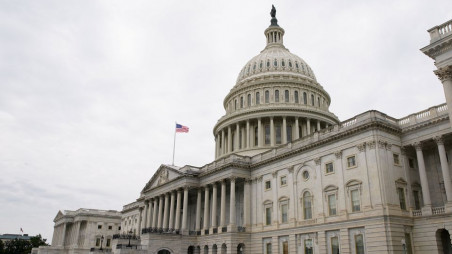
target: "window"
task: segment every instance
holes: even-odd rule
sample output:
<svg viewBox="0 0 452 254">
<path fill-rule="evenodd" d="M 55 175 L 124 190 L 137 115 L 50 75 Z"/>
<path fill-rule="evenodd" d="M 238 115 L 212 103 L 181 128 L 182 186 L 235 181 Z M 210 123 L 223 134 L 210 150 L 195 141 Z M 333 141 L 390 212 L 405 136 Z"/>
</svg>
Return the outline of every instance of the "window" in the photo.
<svg viewBox="0 0 452 254">
<path fill-rule="evenodd" d="M 412 169 L 414 169 L 414 162 L 413 158 L 409 158 L 408 160 L 409 164 L 409 167 Z"/>
<path fill-rule="evenodd" d="M 299 103 L 299 100 L 298 91 L 295 91 L 294 93 L 294 97 L 295 103 Z"/>
<path fill-rule="evenodd" d="M 309 173 L 306 169 L 302 174 L 303 178 L 305 181 L 309 179 Z"/>
<path fill-rule="evenodd" d="M 280 185 L 283 186 L 287 185 L 287 176 L 282 176 L 280 179 Z"/>
<path fill-rule="evenodd" d="M 281 222 L 283 223 L 287 223 L 288 221 L 288 205 L 286 200 L 285 203 L 281 205 Z"/>
<path fill-rule="evenodd" d="M 107 239 L 106 246 L 106 247 L 110 247 L 111 245 L 111 239 Z"/>
<path fill-rule="evenodd" d="M 328 163 L 326 163 L 325 166 L 325 173 L 327 174 L 334 173 L 334 167 L 332 162 Z"/>
<path fill-rule="evenodd" d="M 284 67 L 285 67 L 285 63 L 284 58 L 281 63 L 281 66 Z"/>
<path fill-rule="evenodd" d="M 253 71 L 257 70 L 256 69 L 257 64 L 255 62 L 253 66 Z"/>
<path fill-rule="evenodd" d="M 281 130 L 281 125 L 276 125 L 275 128 L 276 144 L 280 144 L 282 143 L 281 140 L 282 142 L 281 137 L 282 137 Z"/>
<path fill-rule="evenodd" d="M 291 142 L 292 140 L 292 125 L 287 125 L 286 128 L 287 142 Z"/>
<path fill-rule="evenodd" d="M 303 101 L 306 106 L 307 103 L 307 96 L 306 92 L 303 92 Z"/>
<path fill-rule="evenodd" d="M 255 127 L 254 130 L 254 145 L 257 146 L 258 144 L 258 140 L 259 136 L 258 131 L 258 127 Z"/>
<path fill-rule="evenodd" d="M 256 105 L 259 105 L 260 103 L 260 93 L 258 92 L 256 92 Z"/>
<path fill-rule="evenodd" d="M 274 61 L 274 66 L 277 67 L 278 65 L 278 63 L 276 59 Z"/>
<path fill-rule="evenodd" d="M 268 125 L 265 125 L 265 143 L 266 145 L 270 144 L 271 140 L 270 142 L 270 125 L 266 124 Z"/>
<path fill-rule="evenodd" d="M 397 192 L 399 199 L 400 204 L 400 208 L 403 210 L 406 210 L 406 206 L 405 197 L 404 189 L 400 187 L 397 187 Z"/>
<path fill-rule="evenodd" d="M 283 254 L 288 254 L 289 253 L 288 250 L 288 243 L 289 242 L 285 241 L 282 243 L 283 249 Z"/>
<path fill-rule="evenodd" d="M 234 100 L 234 110 L 237 110 L 237 100 Z"/>
<path fill-rule="evenodd" d="M 98 229 L 102 229 L 102 225 L 98 225 Z"/>
<path fill-rule="evenodd" d="M 362 234 L 359 234 L 355 235 L 355 253 L 358 254 L 363 254 L 365 253 L 364 248 L 364 243 L 363 236 Z"/>
<path fill-rule="evenodd" d="M 287 90 L 285 90 L 285 102 L 289 102 L 289 91 Z"/>
<path fill-rule="evenodd" d="M 112 226 L 108 226 L 108 229 L 111 230 L 112 230 Z"/>
<path fill-rule="evenodd" d="M 271 243 L 266 243 L 266 254 L 272 254 L 272 248 Z"/>
<path fill-rule="evenodd" d="M 279 102 L 279 99 L 280 95 L 279 94 L 279 90 L 275 90 L 275 102 Z"/>
<path fill-rule="evenodd" d="M 338 237 L 336 236 L 332 237 L 331 238 L 331 253 L 334 254 L 339 254 L 339 244 Z"/>
<path fill-rule="evenodd" d="M 269 180 L 267 181 L 265 181 L 265 190 L 267 190 L 271 189 L 271 181 Z"/>
<path fill-rule="evenodd" d="M 289 60 L 288 64 L 291 69 L 292 67 L 292 62 Z"/>
<path fill-rule="evenodd" d="M 328 195 L 328 203 L 329 215 L 332 216 L 336 215 L 336 196 L 335 194 L 332 194 Z"/>
<path fill-rule="evenodd" d="M 355 167 L 356 165 L 355 155 L 347 157 L 347 167 L 350 168 Z"/>
<path fill-rule="evenodd" d="M 269 90 L 265 91 L 265 103 L 269 103 L 269 91 L 267 91 Z"/>
<path fill-rule="evenodd" d="M 263 64 L 262 60 L 259 65 L 259 68 L 262 69 L 263 65 Z"/>
<path fill-rule="evenodd" d="M 96 246 L 100 246 L 100 238 L 96 238 Z"/>
<path fill-rule="evenodd" d="M 320 106 L 320 98 L 319 96 L 317 100 L 318 104 L 317 102 L 319 108 Z"/>
<path fill-rule="evenodd" d="M 360 211 L 360 196 L 359 189 L 355 189 L 350 191 L 351 196 L 352 212 L 356 212 Z"/>
<path fill-rule="evenodd" d="M 267 65 L 266 63 L 268 69 L 270 66 L 270 60 L 267 60 Z"/>
<path fill-rule="evenodd" d="M 312 239 L 306 239 L 305 238 L 304 243 L 305 254 L 313 254 L 313 248 Z"/>
<path fill-rule="evenodd" d="M 405 233 L 405 238 L 406 250 L 406 254 L 410 254 L 414 253 L 412 251 L 411 234 L 410 233 Z"/>
<path fill-rule="evenodd" d="M 421 208 L 419 195 L 419 191 L 418 190 L 414 190 L 413 193 L 415 208 L 415 210 L 420 210 Z"/>
<path fill-rule="evenodd" d="M 240 99 L 240 108 L 243 108 L 244 106 L 244 100 L 243 95 Z"/>
<path fill-rule="evenodd" d="M 119 225 L 118 230 L 121 230 L 121 226 L 120 227 Z"/>
<path fill-rule="evenodd" d="M 315 96 L 311 94 L 311 105 L 314 106 L 315 104 L 314 97 Z"/>
<path fill-rule="evenodd" d="M 303 195 L 303 205 L 304 219 L 311 219 L 312 217 L 312 197 L 310 193 L 311 192 L 305 192 Z"/>
<path fill-rule="evenodd" d="M 296 64 L 296 68 L 299 69 L 299 65 L 297 61 L 295 64 Z"/>
<path fill-rule="evenodd" d="M 271 225 L 272 209 L 272 207 L 266 207 L 265 211 L 266 215 L 266 225 Z"/>
<path fill-rule="evenodd" d="M 393 157 L 394 165 L 400 165 L 399 154 L 395 153 L 393 153 Z"/>
<path fill-rule="evenodd" d="M 247 99 L 247 106 L 250 107 L 251 105 L 251 94 L 248 94 Z"/>
</svg>

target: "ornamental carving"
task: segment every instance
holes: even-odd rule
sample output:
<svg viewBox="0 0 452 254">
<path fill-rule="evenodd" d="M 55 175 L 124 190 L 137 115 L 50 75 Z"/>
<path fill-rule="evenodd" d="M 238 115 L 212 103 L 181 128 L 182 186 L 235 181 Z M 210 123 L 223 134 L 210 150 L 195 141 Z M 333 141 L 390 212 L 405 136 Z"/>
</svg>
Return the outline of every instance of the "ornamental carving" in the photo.
<svg viewBox="0 0 452 254">
<path fill-rule="evenodd" d="M 413 145 L 417 151 L 423 150 L 422 149 L 423 146 L 421 142 L 416 142 L 414 143 L 413 144 Z"/>
<path fill-rule="evenodd" d="M 321 160 L 319 156 L 318 158 L 315 158 L 314 161 L 316 165 L 320 165 Z"/>
<path fill-rule="evenodd" d="M 437 145 L 444 145 L 444 140 L 442 136 L 437 136 L 433 138 Z"/>
<path fill-rule="evenodd" d="M 160 172 L 159 174 L 158 181 L 158 185 L 160 185 L 166 183 L 168 180 L 169 173 L 167 169 L 163 168 Z"/>
<path fill-rule="evenodd" d="M 274 171 L 276 172 L 272 172 L 273 179 L 274 178 L 276 178 L 278 173 L 278 171 Z"/>
<path fill-rule="evenodd" d="M 376 146 L 376 142 L 374 141 L 369 141 L 371 142 L 367 142 L 366 145 L 369 149 L 375 149 Z"/>
<path fill-rule="evenodd" d="M 342 156 L 342 151 L 338 151 L 334 153 L 336 154 L 335 155 L 337 159 L 340 159 Z"/>
<path fill-rule="evenodd" d="M 360 152 L 364 152 L 366 148 L 366 143 L 361 143 L 363 144 L 358 144 L 357 147 L 359 151 Z"/>
<path fill-rule="evenodd" d="M 381 149 L 385 149 L 386 148 L 387 142 L 380 140 L 378 142 L 378 147 Z"/>
<path fill-rule="evenodd" d="M 392 147 L 392 144 L 386 143 L 386 150 L 390 151 Z"/>
<path fill-rule="evenodd" d="M 440 81 L 443 82 L 448 80 L 452 80 L 452 66 L 449 66 L 442 68 L 434 71 L 434 72 L 437 76 Z"/>
<path fill-rule="evenodd" d="M 407 149 L 408 148 L 404 147 L 399 148 L 401 149 L 401 153 L 402 155 L 406 155 L 407 153 Z"/>
</svg>

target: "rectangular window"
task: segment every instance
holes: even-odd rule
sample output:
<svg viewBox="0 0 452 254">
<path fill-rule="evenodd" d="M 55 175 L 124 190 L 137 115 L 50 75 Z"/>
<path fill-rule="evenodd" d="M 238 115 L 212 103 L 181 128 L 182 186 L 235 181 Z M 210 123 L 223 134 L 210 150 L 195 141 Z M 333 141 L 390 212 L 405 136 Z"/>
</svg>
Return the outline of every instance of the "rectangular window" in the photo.
<svg viewBox="0 0 452 254">
<path fill-rule="evenodd" d="M 108 229 L 111 230 L 112 230 L 112 226 L 108 226 Z"/>
<path fill-rule="evenodd" d="M 96 238 L 96 246 L 100 246 L 100 238 Z"/>
<path fill-rule="evenodd" d="M 306 239 L 305 238 L 304 243 L 305 254 L 313 254 L 313 248 L 312 239 Z"/>
<path fill-rule="evenodd" d="M 267 181 L 265 181 L 265 190 L 267 190 L 271 189 L 271 181 L 269 180 Z"/>
<path fill-rule="evenodd" d="M 266 210 L 266 225 L 271 225 L 271 219 L 272 215 L 271 210 L 272 208 L 271 207 L 267 207 Z"/>
<path fill-rule="evenodd" d="M 265 91 L 265 103 L 269 103 L 269 91 Z"/>
<path fill-rule="evenodd" d="M 271 141 L 270 138 L 270 125 L 265 125 L 265 144 L 268 145 L 269 145 Z"/>
<path fill-rule="evenodd" d="M 106 246 L 106 247 L 110 247 L 111 245 L 111 239 L 107 239 Z"/>
<path fill-rule="evenodd" d="M 331 253 L 334 254 L 339 254 L 339 243 L 338 238 L 336 235 L 335 237 L 331 237 Z"/>
<path fill-rule="evenodd" d="M 397 191 L 399 197 L 400 207 L 402 210 L 406 210 L 406 206 L 404 190 L 404 189 L 399 187 L 398 186 Z"/>
<path fill-rule="evenodd" d="M 285 90 L 285 102 L 289 102 L 289 91 L 287 90 Z"/>
<path fill-rule="evenodd" d="M 288 254 L 289 253 L 288 250 L 288 242 L 286 241 L 284 241 L 282 245 L 283 245 L 283 254 Z"/>
<path fill-rule="evenodd" d="M 286 129 L 287 137 L 287 142 L 291 142 L 292 140 L 292 127 L 291 125 L 287 125 Z"/>
<path fill-rule="evenodd" d="M 335 194 L 332 194 L 328 195 L 328 201 L 329 215 L 332 216 L 336 215 L 336 196 Z"/>
<path fill-rule="evenodd" d="M 412 250 L 411 236 L 410 233 L 405 233 L 405 238 L 406 250 L 406 254 L 411 254 L 413 253 Z"/>
<path fill-rule="evenodd" d="M 118 230 L 121 230 L 121 226 L 120 227 L 119 225 Z"/>
<path fill-rule="evenodd" d="M 351 195 L 352 211 L 355 212 L 360 211 L 360 203 L 359 190 L 357 189 L 353 190 L 350 191 Z"/>
<path fill-rule="evenodd" d="M 242 96 L 240 99 L 240 108 L 243 108 L 244 106 L 244 99 Z"/>
<path fill-rule="evenodd" d="M 282 142 L 282 137 L 281 139 L 282 135 L 281 132 L 282 130 L 281 125 L 276 125 L 275 128 L 276 144 L 281 144 Z"/>
<path fill-rule="evenodd" d="M 409 165 L 409 166 L 412 170 L 414 167 L 414 160 L 411 158 L 408 159 Z"/>
<path fill-rule="evenodd" d="M 288 204 L 284 204 L 282 205 L 281 206 L 281 219 L 282 223 L 287 223 L 288 221 Z"/>
<path fill-rule="evenodd" d="M 102 225 L 98 225 L 98 229 L 102 229 Z"/>
<path fill-rule="evenodd" d="M 251 105 L 251 94 L 248 94 L 247 99 L 247 106 L 250 107 Z"/>
<path fill-rule="evenodd" d="M 279 102 L 279 90 L 276 90 L 275 93 L 275 102 Z"/>
<path fill-rule="evenodd" d="M 267 243 L 266 246 L 266 254 L 272 254 L 272 248 L 271 243 Z"/>
<path fill-rule="evenodd" d="M 365 254 L 364 247 L 364 243 L 363 236 L 362 234 L 358 234 L 356 235 L 355 236 L 355 246 L 356 254 Z"/>
<path fill-rule="evenodd" d="M 325 172 L 326 174 L 333 173 L 334 171 L 333 163 L 332 162 L 330 163 L 326 163 L 325 166 Z"/>
<path fill-rule="evenodd" d="M 420 210 L 421 208 L 420 204 L 419 191 L 415 190 L 414 189 L 413 193 L 415 208 L 415 210 Z"/>
<path fill-rule="evenodd" d="M 347 166 L 348 168 L 355 167 L 356 165 L 355 157 L 354 155 L 347 158 Z"/>
<path fill-rule="evenodd" d="M 260 103 L 260 93 L 258 92 L 256 92 L 256 105 L 259 105 Z"/>
<path fill-rule="evenodd" d="M 283 186 L 287 184 L 287 176 L 282 176 L 280 179 L 280 185 Z"/>
<path fill-rule="evenodd" d="M 311 196 L 307 191 L 303 196 L 303 203 L 304 215 L 304 219 L 311 219 L 312 217 L 312 207 Z"/>
<path fill-rule="evenodd" d="M 393 153 L 393 157 L 394 165 L 400 165 L 399 154 Z"/>
<path fill-rule="evenodd" d="M 299 103 L 299 100 L 298 91 L 295 91 L 294 95 L 295 101 L 295 103 Z"/>
</svg>

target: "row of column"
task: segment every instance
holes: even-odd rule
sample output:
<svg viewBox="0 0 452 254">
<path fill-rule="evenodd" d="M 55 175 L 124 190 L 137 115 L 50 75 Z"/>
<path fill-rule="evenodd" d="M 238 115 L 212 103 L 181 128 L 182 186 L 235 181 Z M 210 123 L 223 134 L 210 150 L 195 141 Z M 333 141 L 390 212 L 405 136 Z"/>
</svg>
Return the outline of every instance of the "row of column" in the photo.
<svg viewBox="0 0 452 254">
<path fill-rule="evenodd" d="M 269 120 L 270 136 L 269 134 L 270 143 L 265 145 L 266 134 L 264 131 L 264 125 L 262 122 L 262 118 L 258 118 L 257 121 L 250 122 L 249 120 L 242 124 L 238 123 L 229 126 L 221 130 L 216 136 L 216 157 L 233 152 L 233 151 L 249 149 L 253 147 L 264 147 L 264 145 L 276 146 L 275 124 L 274 117 L 270 117 Z M 294 117 L 290 117 L 292 121 L 288 122 L 286 117 L 282 117 L 281 128 L 281 144 L 284 144 L 302 137 L 310 135 L 313 131 L 320 130 L 322 126 L 328 127 L 328 123 L 322 122 L 316 119 Z M 287 125 L 292 126 L 292 133 L 287 133 Z M 257 124 L 257 139 L 255 136 L 255 130 Z"/>
<path fill-rule="evenodd" d="M 144 210 L 144 223 L 145 227 L 169 232 L 182 230 L 183 231 L 188 229 L 188 223 L 187 219 L 188 211 L 188 188 L 184 188 L 184 193 L 182 210 L 182 224 L 180 219 L 181 215 L 180 211 L 181 209 L 182 195 L 181 190 L 173 191 L 169 193 L 163 194 L 145 202 L 145 206 L 140 209 L 140 215 Z M 232 229 L 236 223 L 236 200 L 235 189 L 236 178 L 230 178 L 230 196 L 229 225 L 226 225 L 226 180 L 221 181 L 220 217 L 219 226 L 217 220 L 217 195 L 218 189 L 217 182 L 198 189 L 197 193 L 196 216 L 196 231 L 201 230 L 201 214 L 202 192 L 204 188 L 204 219 L 202 228 L 206 230 L 210 228 L 231 226 Z M 244 196 L 244 225 L 249 224 L 250 212 L 250 181 L 245 181 Z M 210 212 L 210 188 L 212 188 L 212 208 Z M 139 216 L 139 232 L 141 233 L 141 216 Z M 211 218 L 210 224 L 208 218 Z"/>
<path fill-rule="evenodd" d="M 429 187 L 427 174 L 423 154 L 421 141 L 413 144 L 415 148 L 418 165 L 422 191 L 424 205 L 426 212 L 431 211 L 431 206 L 432 206 Z M 444 143 L 443 137 L 435 137 L 434 139 L 437 145 L 440 161 L 443 178 L 444 185 L 446 193 L 447 203 L 452 202 L 452 186 L 451 181 L 445 148 Z"/>
</svg>

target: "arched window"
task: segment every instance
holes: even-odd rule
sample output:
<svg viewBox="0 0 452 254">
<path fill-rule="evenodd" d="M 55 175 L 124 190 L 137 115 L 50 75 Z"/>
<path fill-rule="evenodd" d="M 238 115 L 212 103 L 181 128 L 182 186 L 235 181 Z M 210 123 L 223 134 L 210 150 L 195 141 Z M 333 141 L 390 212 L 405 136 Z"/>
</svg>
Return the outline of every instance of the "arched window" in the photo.
<svg viewBox="0 0 452 254">
<path fill-rule="evenodd" d="M 314 106 L 315 104 L 314 94 L 313 96 L 311 93 L 311 105 Z"/>
<path fill-rule="evenodd" d="M 312 197 L 310 193 L 311 192 L 306 191 L 303 195 L 303 215 L 304 219 L 311 219 L 312 217 Z"/>
<path fill-rule="evenodd" d="M 295 62 L 296 67 L 297 71 L 299 69 L 299 65 L 298 62 Z"/>
<path fill-rule="evenodd" d="M 285 67 L 285 63 L 284 58 L 281 63 L 282 67 Z"/>
<path fill-rule="evenodd" d="M 234 110 L 237 110 L 237 100 L 235 100 L 234 103 Z"/>
<path fill-rule="evenodd" d="M 253 67 L 253 71 L 257 70 L 256 69 L 256 65 L 258 64 L 254 63 Z"/>
<path fill-rule="evenodd" d="M 256 105 L 259 105 L 260 103 L 260 93 L 258 92 L 256 92 Z"/>
<path fill-rule="evenodd" d="M 317 102 L 318 100 L 318 107 L 320 107 L 320 98 L 319 96 Z"/>
<path fill-rule="evenodd" d="M 240 99 L 240 108 L 243 108 L 244 106 L 244 102 L 243 95 Z"/>
<path fill-rule="evenodd" d="M 267 68 L 271 67 L 270 66 L 270 60 L 267 60 Z"/>
<path fill-rule="evenodd" d="M 278 65 L 277 59 L 275 59 L 274 62 L 274 67 L 277 67 Z"/>
<path fill-rule="evenodd" d="M 291 69 L 292 67 L 292 62 L 289 60 L 288 64 Z"/>
<path fill-rule="evenodd" d="M 289 102 L 289 90 L 285 90 L 285 102 Z"/>
<path fill-rule="evenodd" d="M 251 105 L 251 94 L 248 94 L 247 99 L 247 106 L 250 107 Z"/>
<path fill-rule="evenodd" d="M 267 91 L 269 90 L 265 91 L 265 103 L 269 103 L 269 91 Z"/>
<path fill-rule="evenodd" d="M 263 63 L 264 62 L 260 61 L 259 68 L 262 69 L 263 67 Z"/>
<path fill-rule="evenodd" d="M 250 66 L 248 66 L 246 74 L 248 75 L 250 70 Z"/>
<path fill-rule="evenodd" d="M 275 90 L 275 102 L 279 102 L 279 90 Z"/>
<path fill-rule="evenodd" d="M 306 106 L 307 103 L 307 96 L 306 92 L 303 92 L 303 101 Z"/>
<path fill-rule="evenodd" d="M 295 103 L 299 103 L 299 100 L 298 91 L 295 91 L 294 94 Z"/>
</svg>

